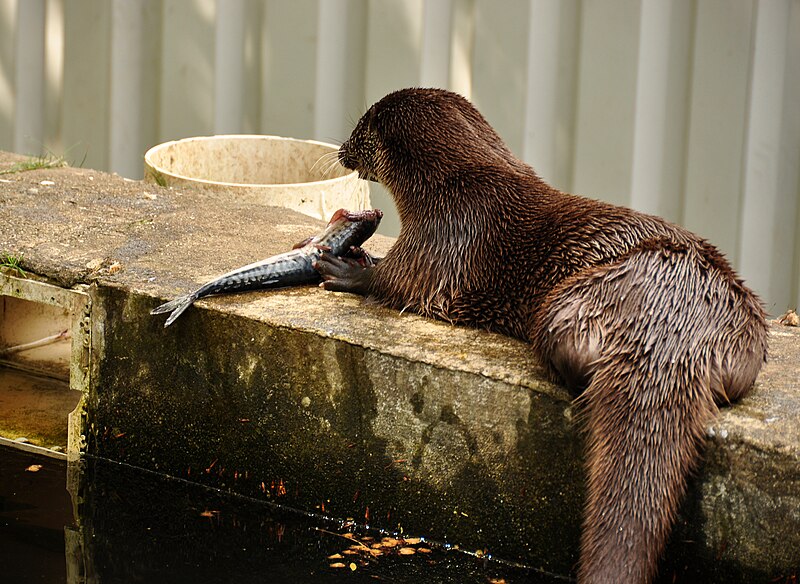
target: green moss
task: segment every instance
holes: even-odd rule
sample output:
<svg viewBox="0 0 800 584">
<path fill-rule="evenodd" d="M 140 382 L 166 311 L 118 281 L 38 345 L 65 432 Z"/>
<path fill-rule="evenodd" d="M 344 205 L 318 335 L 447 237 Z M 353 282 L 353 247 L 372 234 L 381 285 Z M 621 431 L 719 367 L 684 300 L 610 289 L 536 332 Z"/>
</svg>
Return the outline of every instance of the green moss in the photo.
<svg viewBox="0 0 800 584">
<path fill-rule="evenodd" d="M 547 399 L 518 414 L 526 420 L 516 433 L 518 442 L 501 467 L 493 460 L 492 439 L 465 409 L 468 398 L 458 398 L 460 406 L 451 406 L 453 397 L 473 390 L 465 374 L 416 365 L 335 340 L 295 330 L 272 327 L 254 320 L 195 306 L 168 330 L 149 312 L 159 301 L 101 287 L 97 304 L 107 316 L 104 323 L 105 350 L 93 388 L 91 453 L 311 512 L 453 542 L 472 550 L 487 549 L 506 558 L 537 562 L 554 570 L 574 564 L 578 530 L 581 475 L 578 455 L 567 447 L 551 448 L 553 441 L 569 440 L 570 427 L 559 409 L 564 405 Z M 438 426 L 437 463 L 412 455 L 420 439 L 413 428 L 419 423 Z M 449 436 L 466 444 L 465 459 L 454 461 L 460 470 L 437 475 L 435 464 L 449 464 Z M 544 418 L 562 421 L 542 432 Z M 414 380 L 429 387 L 424 392 Z"/>
<path fill-rule="evenodd" d="M 149 175 L 152 179 L 154 183 L 162 187 L 169 187 L 166 177 L 160 172 L 151 168 L 147 170 Z"/>
</svg>

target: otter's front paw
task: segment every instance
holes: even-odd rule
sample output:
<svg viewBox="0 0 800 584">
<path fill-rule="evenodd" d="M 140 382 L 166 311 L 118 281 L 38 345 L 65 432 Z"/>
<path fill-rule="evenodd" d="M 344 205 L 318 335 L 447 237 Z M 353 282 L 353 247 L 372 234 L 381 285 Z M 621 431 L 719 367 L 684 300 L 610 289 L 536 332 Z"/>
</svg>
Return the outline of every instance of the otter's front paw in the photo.
<svg viewBox="0 0 800 584">
<path fill-rule="evenodd" d="M 323 278 L 321 285 L 327 290 L 353 293 L 367 296 L 369 292 L 369 284 L 373 267 L 363 267 L 357 260 L 340 258 L 325 252 L 313 265 Z"/>
</svg>

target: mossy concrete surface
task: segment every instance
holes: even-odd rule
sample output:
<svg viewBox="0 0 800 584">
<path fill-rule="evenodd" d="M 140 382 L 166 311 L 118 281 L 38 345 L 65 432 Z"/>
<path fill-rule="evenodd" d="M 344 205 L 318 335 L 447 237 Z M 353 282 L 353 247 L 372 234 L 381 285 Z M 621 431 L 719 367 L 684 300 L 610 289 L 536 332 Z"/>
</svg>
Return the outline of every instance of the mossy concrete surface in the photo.
<svg viewBox="0 0 800 584">
<path fill-rule="evenodd" d="M 3 176 L 0 185 L 0 251 L 22 256 L 22 267 L 65 287 L 88 282 L 92 301 L 92 372 L 85 430 L 90 453 L 311 511 L 442 540 L 563 575 L 575 569 L 583 488 L 581 437 L 568 392 L 545 381 L 527 345 L 506 338 L 371 306 L 354 296 L 308 287 L 216 297 L 200 301 L 168 328 L 149 309 L 231 269 L 288 249 L 291 244 L 321 229 L 322 223 L 285 210 L 237 202 L 222 205 L 191 191 L 180 192 L 83 169 L 48 169 Z M 706 461 L 694 479 L 662 571 L 664 579 L 700 574 L 704 580 L 733 581 L 792 576 L 800 563 L 800 332 L 786 327 L 772 327 L 771 359 L 751 397 L 723 411 L 710 428 Z M 392 241 L 376 236 L 367 247 L 381 255 Z M 14 157 L 2 155 L 0 169 Z"/>
</svg>

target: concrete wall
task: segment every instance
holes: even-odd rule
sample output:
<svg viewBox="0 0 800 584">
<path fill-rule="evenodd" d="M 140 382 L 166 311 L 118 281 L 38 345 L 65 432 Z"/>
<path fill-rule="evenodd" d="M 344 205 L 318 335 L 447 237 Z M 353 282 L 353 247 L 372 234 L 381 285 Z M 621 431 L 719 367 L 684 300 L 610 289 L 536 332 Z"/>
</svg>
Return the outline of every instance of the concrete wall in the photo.
<svg viewBox="0 0 800 584">
<path fill-rule="evenodd" d="M 91 301 L 90 343 L 78 342 L 81 356 L 89 345 L 88 374 L 80 412 L 71 417 L 72 445 L 112 460 L 317 513 L 445 541 L 565 575 L 575 567 L 583 488 L 581 434 L 568 391 L 545 381 L 529 346 L 508 338 L 380 308 L 352 295 L 325 291 L 314 286 L 213 297 L 201 300 L 166 330 L 150 309 L 226 270 L 281 251 L 321 227 L 320 223 L 292 211 L 233 200 L 222 204 L 202 193 L 164 188 L 84 169 L 55 168 L 16 173 L 0 180 L 0 249 L 24 258 L 24 270 L 68 289 L 82 283 Z M 800 330 L 772 325 L 770 332 L 770 358 L 751 395 L 733 407 L 725 408 L 709 427 L 705 462 L 697 471 L 661 569 L 666 580 L 689 573 L 683 581 L 724 582 L 786 581 L 797 572 L 800 543 Z M 366 246 L 381 255 L 392 242 L 377 235 Z M 13 294 L 25 296 L 19 278 L 7 274 Z M 85 338 L 85 316 L 77 317 L 75 339 Z M 0 169 L 10 157 L 0 152 Z"/>
</svg>

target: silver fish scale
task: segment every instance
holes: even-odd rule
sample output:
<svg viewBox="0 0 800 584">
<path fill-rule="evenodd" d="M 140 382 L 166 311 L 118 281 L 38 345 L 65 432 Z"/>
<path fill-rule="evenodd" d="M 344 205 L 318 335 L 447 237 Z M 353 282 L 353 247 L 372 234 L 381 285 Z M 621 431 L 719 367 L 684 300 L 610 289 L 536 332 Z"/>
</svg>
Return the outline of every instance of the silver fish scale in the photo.
<svg viewBox="0 0 800 584">
<path fill-rule="evenodd" d="M 316 247 L 307 246 L 300 249 L 291 251 L 232 271 L 211 282 L 197 291 L 201 295 L 252 288 L 262 288 L 271 284 L 290 285 L 296 283 L 308 281 L 309 275 L 313 276 L 313 262 L 321 253 Z"/>
<path fill-rule="evenodd" d="M 303 247 L 247 265 L 227 273 L 204 285 L 191 293 L 162 305 L 152 310 L 151 314 L 171 313 L 164 326 L 168 326 L 187 308 L 198 299 L 209 295 L 228 292 L 281 287 L 312 283 L 320 279 L 312 264 L 323 252 L 320 248 L 328 249 L 335 255 L 342 255 L 347 252 L 351 245 L 360 245 L 374 233 L 383 215 L 376 209 L 369 218 L 354 220 L 343 218 L 327 226 L 324 231 Z"/>
</svg>

